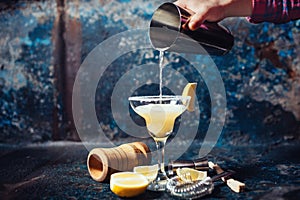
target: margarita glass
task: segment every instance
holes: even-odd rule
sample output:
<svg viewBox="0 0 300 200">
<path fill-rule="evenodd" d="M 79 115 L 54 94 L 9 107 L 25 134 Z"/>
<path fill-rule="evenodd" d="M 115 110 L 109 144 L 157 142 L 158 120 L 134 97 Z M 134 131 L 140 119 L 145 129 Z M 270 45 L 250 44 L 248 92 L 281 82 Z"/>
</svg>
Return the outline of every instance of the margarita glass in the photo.
<svg viewBox="0 0 300 200">
<path fill-rule="evenodd" d="M 135 96 L 129 97 L 129 101 L 131 106 L 135 112 L 139 115 L 144 118 L 148 132 L 154 140 L 156 144 L 157 150 L 160 154 L 158 161 L 158 174 L 156 178 L 148 187 L 149 190 L 159 191 L 163 191 L 166 189 L 166 185 L 168 178 L 164 169 L 164 147 L 168 138 L 173 130 L 175 120 L 179 116 L 186 110 L 190 100 L 191 96 L 175 96 L 163 95 L 161 96 Z"/>
</svg>

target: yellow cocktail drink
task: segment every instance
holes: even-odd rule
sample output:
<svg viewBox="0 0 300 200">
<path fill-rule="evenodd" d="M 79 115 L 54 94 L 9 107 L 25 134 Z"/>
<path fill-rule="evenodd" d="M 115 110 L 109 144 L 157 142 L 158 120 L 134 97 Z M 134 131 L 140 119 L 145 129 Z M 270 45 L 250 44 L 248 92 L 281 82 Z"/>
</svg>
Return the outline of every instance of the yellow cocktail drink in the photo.
<svg viewBox="0 0 300 200">
<path fill-rule="evenodd" d="M 169 136 L 172 132 L 174 124 L 175 119 L 185 111 L 186 107 L 186 106 L 182 105 L 162 104 L 147 104 L 149 105 L 145 105 L 139 106 L 135 108 L 135 112 L 145 119 L 147 128 L 151 135 L 155 140 L 163 139 Z"/>
</svg>

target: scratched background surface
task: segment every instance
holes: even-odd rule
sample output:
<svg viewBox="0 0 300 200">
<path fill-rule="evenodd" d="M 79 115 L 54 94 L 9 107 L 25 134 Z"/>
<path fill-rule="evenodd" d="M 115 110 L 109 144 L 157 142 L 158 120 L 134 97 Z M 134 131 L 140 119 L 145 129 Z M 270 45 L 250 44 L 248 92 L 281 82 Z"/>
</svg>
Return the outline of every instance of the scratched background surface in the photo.
<svg viewBox="0 0 300 200">
<path fill-rule="evenodd" d="M 57 184 L 58 180 L 43 180 L 44 176 L 49 176 L 52 166 L 59 165 L 52 173 L 73 173 L 61 178 L 61 182 L 72 187 L 67 193 L 49 188 L 45 191 L 45 196 L 51 197 L 80 198 L 94 198 L 101 188 L 103 197 L 114 198 L 106 185 L 98 186 L 88 178 L 85 163 L 86 150 L 82 147 L 72 119 L 71 106 L 72 89 L 77 70 L 90 51 L 100 43 L 120 32 L 137 28 L 147 28 L 153 12 L 164 1 L 128 0 L 90 0 L 22 1 L 0 1 L 0 118 L 1 174 L 1 191 L 9 197 L 31 198 L 30 190 L 36 189 L 36 196 L 43 196 L 41 189 L 37 183 L 45 186 L 47 182 Z M 239 177 L 245 180 L 255 173 L 265 173 L 265 177 L 261 176 L 253 178 L 248 182 L 254 191 L 248 193 L 244 196 L 233 196 L 225 189 L 220 189 L 212 198 L 266 197 L 265 192 L 272 197 L 280 196 L 299 197 L 299 157 L 295 152 L 299 152 L 300 116 L 300 20 L 282 24 L 273 24 L 269 23 L 251 24 L 243 18 L 230 18 L 220 22 L 230 29 L 235 38 L 233 49 L 226 55 L 221 57 L 212 57 L 222 76 L 227 96 L 227 112 L 225 125 L 216 148 L 212 153 L 212 159 L 223 160 L 225 167 L 232 168 L 244 175 Z M 158 62 L 158 52 L 153 50 L 136 52 L 123 56 L 112 63 L 99 82 L 95 99 L 98 120 L 107 137 L 119 144 L 127 141 L 131 138 L 117 126 L 111 112 L 110 99 L 115 83 L 131 66 L 151 62 Z M 194 71 L 184 59 L 176 57 L 171 53 L 166 53 L 166 60 L 189 80 L 198 82 L 197 95 L 199 99 L 200 117 L 200 125 L 198 129 L 197 141 L 184 156 L 192 157 L 197 150 L 209 125 L 211 108 L 208 90 L 200 76 Z M 66 154 L 56 159 L 61 150 L 70 153 L 69 144 L 77 153 Z M 157 91 L 157 85 L 148 84 L 145 88 L 150 91 Z M 259 168 L 248 173 L 242 170 L 243 166 Z M 49 156 L 39 161 L 40 153 L 49 151 Z M 168 198 L 147 193 L 144 198 Z M 94 184 L 94 189 L 86 189 L 85 183 Z M 28 166 L 23 170 L 15 168 L 16 164 Z M 277 192 L 278 187 L 286 183 L 288 187 Z M 184 88 L 183 83 L 178 83 L 178 88 Z M 205 63 L 205 59 L 199 55 L 199 59 Z M 85 175 L 78 175 L 85 169 Z M 32 150 L 32 146 L 38 149 Z"/>
</svg>

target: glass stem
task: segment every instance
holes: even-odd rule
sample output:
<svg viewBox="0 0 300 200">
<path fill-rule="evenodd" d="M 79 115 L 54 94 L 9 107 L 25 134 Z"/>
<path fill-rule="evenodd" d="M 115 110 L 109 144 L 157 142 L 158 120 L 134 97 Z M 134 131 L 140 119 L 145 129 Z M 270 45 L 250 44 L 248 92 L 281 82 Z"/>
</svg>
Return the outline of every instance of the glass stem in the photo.
<svg viewBox="0 0 300 200">
<path fill-rule="evenodd" d="M 166 139 L 162 140 L 155 140 L 157 149 L 158 151 L 158 165 L 159 171 L 158 169 L 158 174 L 164 174 L 165 176 L 164 163 L 164 154 Z"/>
</svg>

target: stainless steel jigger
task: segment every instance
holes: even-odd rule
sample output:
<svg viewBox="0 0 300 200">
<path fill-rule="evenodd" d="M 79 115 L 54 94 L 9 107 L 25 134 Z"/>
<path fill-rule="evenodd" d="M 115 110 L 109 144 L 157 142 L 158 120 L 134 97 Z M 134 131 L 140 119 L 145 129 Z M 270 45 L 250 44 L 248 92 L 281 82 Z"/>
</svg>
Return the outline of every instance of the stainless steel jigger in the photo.
<svg viewBox="0 0 300 200">
<path fill-rule="evenodd" d="M 181 53 L 208 54 L 213 55 L 224 55 L 230 51 L 234 43 L 234 38 L 228 29 L 216 23 L 208 22 L 204 22 L 197 30 L 193 31 L 189 30 L 187 24 L 191 16 L 189 12 L 178 6 L 172 3 L 165 3 L 158 7 L 158 9 L 154 13 L 150 24 L 149 35 L 152 46 L 156 49 L 162 51 L 166 50 Z"/>
</svg>

